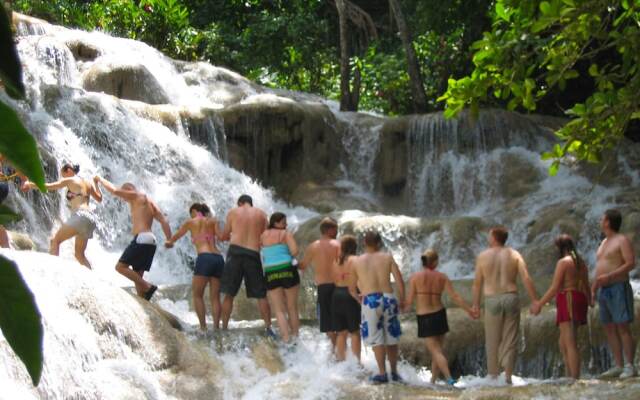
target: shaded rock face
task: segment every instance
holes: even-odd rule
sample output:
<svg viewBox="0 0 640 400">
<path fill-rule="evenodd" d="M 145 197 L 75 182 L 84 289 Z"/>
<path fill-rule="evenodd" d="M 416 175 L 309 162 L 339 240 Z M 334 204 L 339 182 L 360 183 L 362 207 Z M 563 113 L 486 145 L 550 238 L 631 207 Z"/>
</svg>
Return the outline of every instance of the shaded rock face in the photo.
<svg viewBox="0 0 640 400">
<path fill-rule="evenodd" d="M 162 87 L 144 65 L 129 65 L 117 64 L 106 62 L 103 63 L 99 62 L 93 65 L 83 74 L 82 81 L 83 88 L 89 91 L 101 92 L 115 96 L 122 99 L 135 100 L 150 104 L 166 104 L 171 102 L 168 96 L 164 91 Z"/>
<path fill-rule="evenodd" d="M 264 104 L 241 104 L 227 107 L 218 113 L 224 122 L 230 165 L 254 177 L 267 186 L 273 186 L 280 195 L 287 198 L 300 183 L 309 180 L 321 182 L 336 176 L 340 158 L 339 131 L 335 129 L 336 122 L 334 116 L 324 105 L 301 105 L 289 100 Z"/>
</svg>

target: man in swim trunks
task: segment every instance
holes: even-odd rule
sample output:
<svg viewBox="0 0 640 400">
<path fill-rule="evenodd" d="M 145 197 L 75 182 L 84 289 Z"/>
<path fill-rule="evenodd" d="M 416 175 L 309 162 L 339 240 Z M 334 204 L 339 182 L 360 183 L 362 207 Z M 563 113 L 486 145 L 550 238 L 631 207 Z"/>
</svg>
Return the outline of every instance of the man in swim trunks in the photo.
<svg viewBox="0 0 640 400">
<path fill-rule="evenodd" d="M 399 268 L 391 254 L 380 251 L 382 241 L 378 232 L 370 231 L 365 234 L 364 242 L 365 246 L 365 253 L 354 259 L 352 270 L 354 276 L 350 283 L 349 291 L 353 297 L 361 301 L 362 320 L 361 327 L 361 333 L 364 343 L 372 347 L 380 373 L 369 378 L 374 383 L 388 383 L 388 378 L 386 372 L 386 358 L 388 357 L 391 369 L 391 377 L 393 381 L 403 381 L 397 372 L 398 350 L 398 344 L 401 333 L 400 323 L 398 317 L 399 309 L 403 307 L 404 295 L 404 282 Z M 395 278 L 400 301 L 395 297 L 390 278 L 391 274 Z M 361 296 L 356 292 L 359 287 Z"/>
<path fill-rule="evenodd" d="M 517 277 L 520 277 L 527 292 L 532 301 L 537 301 L 537 296 L 533 282 L 529 275 L 526 264 L 520 253 L 513 249 L 505 246 L 508 236 L 508 231 L 503 227 L 495 227 L 490 230 L 488 237 L 489 247 L 477 256 L 475 270 L 475 279 L 473 285 L 473 303 L 472 312 L 478 316 L 481 296 L 481 289 L 485 297 L 485 342 L 488 374 L 494 379 L 498 377 L 500 366 L 504 369 L 507 383 L 512 384 L 511 378 L 516 360 L 519 335 L 520 311 L 520 305 L 518 297 Z"/>
<path fill-rule="evenodd" d="M 11 167 L 11 166 L 2 154 L 0 154 L 0 204 L 2 204 L 9 194 L 9 183 L 12 182 L 16 183 L 16 180 L 24 182 L 27 182 L 26 177 L 18 171 Z M 5 248 L 9 248 L 9 239 L 8 234 L 4 226 L 0 224 L 0 247 Z"/>
<path fill-rule="evenodd" d="M 602 242 L 597 251 L 595 281 L 592 287 L 592 303 L 597 291 L 600 315 L 616 365 L 601 376 L 605 378 L 612 378 L 616 377 L 625 378 L 636 376 L 636 370 L 633 364 L 635 345 L 630 326 L 634 318 L 634 306 L 633 293 L 629 281 L 629 274 L 635 265 L 635 254 L 630 241 L 625 235 L 618 233 L 623 219 L 619 210 L 606 210 L 601 221 L 601 228 L 606 237 Z M 627 362 L 623 368 L 623 353 Z"/>
<path fill-rule="evenodd" d="M 332 297 L 335 286 L 333 272 L 333 264 L 338 261 L 340 253 L 340 242 L 336 240 L 338 229 L 338 223 L 332 218 L 326 217 L 321 220 L 320 226 L 321 238 L 308 246 L 305 251 L 304 257 L 298 267 L 303 271 L 308 265 L 313 265 L 314 271 L 314 280 L 317 287 L 317 309 L 320 331 L 327 334 L 333 346 L 335 346 L 336 340 L 336 332 L 333 332 L 331 307 Z"/>
<path fill-rule="evenodd" d="M 158 287 L 143 279 L 144 272 L 150 270 L 156 249 L 157 241 L 151 229 L 154 218 L 160 223 L 166 239 L 171 238 L 171 229 L 164 215 L 155 203 L 145 194 L 137 190 L 132 183 L 124 183 L 120 188 L 116 188 L 111 182 L 99 176 L 94 176 L 95 185 L 100 183 L 107 191 L 127 202 L 130 208 L 132 220 L 132 231 L 134 238 L 122 254 L 116 266 L 116 271 L 134 282 L 137 295 L 149 301 Z"/>
<path fill-rule="evenodd" d="M 229 211 L 223 231 L 219 238 L 222 241 L 230 241 L 224 270 L 221 279 L 221 292 L 225 294 L 222 305 L 222 319 L 223 329 L 227 329 L 233 306 L 233 302 L 244 279 L 247 298 L 253 298 L 257 299 L 259 310 L 265 324 L 265 329 L 268 335 L 274 336 L 271 330 L 271 315 L 269 305 L 266 298 L 267 289 L 266 282 L 263 272 L 260 254 L 260 236 L 266 230 L 268 223 L 267 214 L 262 210 L 253 206 L 252 198 L 248 195 L 244 194 L 239 197 L 236 207 Z"/>
</svg>

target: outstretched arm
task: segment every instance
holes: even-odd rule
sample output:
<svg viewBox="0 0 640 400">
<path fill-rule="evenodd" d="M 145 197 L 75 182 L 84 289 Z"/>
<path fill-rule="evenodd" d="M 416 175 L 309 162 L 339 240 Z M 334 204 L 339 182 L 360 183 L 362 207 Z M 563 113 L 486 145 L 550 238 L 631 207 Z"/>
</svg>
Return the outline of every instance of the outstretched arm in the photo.
<svg viewBox="0 0 640 400">
<path fill-rule="evenodd" d="M 172 248 L 175 242 L 181 238 L 186 234 L 188 230 L 188 226 L 189 222 L 188 221 L 183 224 L 182 225 L 175 234 L 166 240 L 165 245 L 166 248 Z"/>
<path fill-rule="evenodd" d="M 566 268 L 566 263 L 561 260 L 559 260 L 556 265 L 556 267 L 552 281 L 550 286 L 547 291 L 542 297 L 539 301 L 535 302 L 532 306 L 532 311 L 538 311 L 533 314 L 538 314 L 542 306 L 543 306 L 553 298 L 557 294 L 560 289 L 563 278 Z"/>
<path fill-rule="evenodd" d="M 97 187 L 98 183 L 102 184 L 107 191 L 116 196 L 121 198 L 126 201 L 133 201 L 139 196 L 138 192 L 131 190 L 125 190 L 117 187 L 112 183 L 104 178 L 100 176 L 96 175 L 94 178 L 94 183 L 95 181 Z"/>
<path fill-rule="evenodd" d="M 533 281 L 530 276 L 525 262 L 523 258 L 518 254 L 518 270 L 524 286 L 532 302 L 537 301 L 538 297 L 536 291 Z"/>
<path fill-rule="evenodd" d="M 359 303 L 361 303 L 361 299 L 357 291 L 357 284 L 358 280 L 357 269 L 354 267 L 352 267 L 349 282 L 349 292 L 352 297 Z"/>
<path fill-rule="evenodd" d="M 94 180 L 90 182 L 90 194 L 98 203 L 102 202 L 103 196 L 98 184 L 94 177 Z"/>
<path fill-rule="evenodd" d="M 73 182 L 73 178 L 64 178 L 57 181 L 50 183 L 45 183 L 45 187 L 48 191 L 52 190 L 56 190 L 68 187 L 69 183 Z M 37 189 L 37 185 L 31 181 L 27 181 L 22 185 L 28 189 Z"/>
<path fill-rule="evenodd" d="M 483 284 L 484 277 L 483 276 L 483 271 L 480 264 L 479 257 L 476 259 L 475 274 L 472 290 L 472 294 L 473 300 L 472 309 L 475 315 L 479 317 L 480 309 L 481 291 Z"/>
<path fill-rule="evenodd" d="M 313 245 L 310 245 L 306 248 L 303 260 L 299 263 L 298 268 L 302 270 L 303 270 L 309 266 L 312 261 L 313 257 Z"/>
<path fill-rule="evenodd" d="M 218 240 L 223 241 L 229 241 L 231 237 L 232 229 L 232 211 L 230 211 L 227 215 L 225 224 L 224 228 L 220 234 L 218 236 Z"/>
<path fill-rule="evenodd" d="M 408 312 L 413 304 L 415 296 L 416 290 L 415 277 L 411 277 L 409 281 L 409 288 L 407 296 L 404 302 L 403 312 Z"/>
<path fill-rule="evenodd" d="M 444 288 L 449 297 L 453 300 L 455 304 L 456 304 L 467 312 L 472 318 L 476 318 L 475 314 L 471 308 L 466 302 L 455 290 L 451 282 L 447 276 L 445 282 Z"/>
<path fill-rule="evenodd" d="M 154 202 L 149 199 L 150 200 L 148 200 L 153 210 L 153 216 L 161 225 L 163 231 L 165 235 L 165 238 L 169 239 L 171 236 L 171 229 L 169 224 L 164 215 L 159 208 Z"/>
</svg>

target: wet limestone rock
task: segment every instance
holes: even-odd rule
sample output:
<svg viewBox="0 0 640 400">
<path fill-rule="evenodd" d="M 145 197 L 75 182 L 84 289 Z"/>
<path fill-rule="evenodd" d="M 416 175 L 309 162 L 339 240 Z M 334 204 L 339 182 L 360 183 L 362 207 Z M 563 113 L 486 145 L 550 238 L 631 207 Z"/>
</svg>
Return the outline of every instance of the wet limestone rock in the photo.
<svg viewBox="0 0 640 400">
<path fill-rule="evenodd" d="M 320 184 L 312 181 L 308 181 L 300 184 L 294 189 L 289 198 L 291 203 L 313 209 L 325 213 L 344 210 L 355 209 L 369 212 L 374 211 L 380 211 L 380 206 L 366 198 L 357 196 L 347 187 L 343 187 L 332 184 Z"/>
<path fill-rule="evenodd" d="M 26 234 L 18 232 L 8 231 L 10 243 L 11 247 L 17 250 L 21 250 L 26 251 L 30 250 L 34 251 L 37 250 L 37 247 L 33 240 Z"/>
<path fill-rule="evenodd" d="M 96 92 L 101 92 L 115 96 L 121 99 L 135 100 L 150 104 L 165 104 L 170 103 L 170 99 L 161 86 L 155 78 L 144 65 L 138 64 L 122 64 L 106 61 L 102 62 L 98 61 L 91 66 L 88 70 L 83 73 L 82 80 L 82 85 L 85 90 Z"/>
<path fill-rule="evenodd" d="M 338 177 L 341 147 L 339 132 L 335 129 L 336 119 L 325 105 L 297 103 L 292 100 L 273 96 L 247 103 L 233 105 L 220 110 L 219 114 L 223 121 L 228 148 L 230 165 L 261 181 L 264 185 L 274 187 L 279 195 L 286 199 L 303 182 L 309 181 L 322 182 Z"/>
</svg>

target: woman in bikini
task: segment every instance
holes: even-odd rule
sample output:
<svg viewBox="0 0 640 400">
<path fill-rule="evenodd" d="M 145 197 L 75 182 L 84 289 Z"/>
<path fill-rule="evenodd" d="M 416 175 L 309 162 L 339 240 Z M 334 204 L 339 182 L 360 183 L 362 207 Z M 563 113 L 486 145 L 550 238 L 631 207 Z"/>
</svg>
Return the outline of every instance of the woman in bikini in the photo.
<svg viewBox="0 0 640 400">
<path fill-rule="evenodd" d="M 93 237 L 93 233 L 96 227 L 96 217 L 90 206 L 90 198 L 92 197 L 98 202 L 102 202 L 102 193 L 93 181 L 82 179 L 78 175 L 80 168 L 78 164 L 64 163 L 61 169 L 62 179 L 52 183 L 44 184 L 47 190 L 67 189 L 65 197 L 72 212 L 70 216 L 58 230 L 50 241 L 50 254 L 59 256 L 59 247 L 62 242 L 75 237 L 75 258 L 83 265 L 91 270 L 91 265 L 85 255 L 88 240 Z M 28 189 L 34 189 L 38 187 L 33 182 L 27 182 L 23 185 Z"/>
<path fill-rule="evenodd" d="M 291 336 L 297 337 L 300 323 L 299 319 L 297 302 L 300 279 L 297 267 L 297 262 L 294 257 L 298 254 L 298 248 L 292 233 L 286 230 L 287 224 L 286 217 L 283 213 L 277 212 L 271 215 L 268 228 L 261 234 L 261 256 L 267 288 L 267 295 L 271 308 L 275 313 L 281 337 L 285 343 L 289 342 Z"/>
<path fill-rule="evenodd" d="M 350 281 L 353 279 L 352 266 L 351 261 L 356 254 L 357 246 L 357 242 L 355 237 L 350 235 L 345 235 L 340 239 L 341 247 L 341 251 L 339 259 L 333 265 L 333 269 L 335 288 L 332 294 L 332 301 L 331 305 L 332 315 L 332 328 L 337 334 L 335 350 L 336 361 L 344 361 L 346 357 L 347 336 L 351 336 L 351 350 L 356 357 L 360 362 L 361 345 L 360 334 L 361 312 L 361 304 L 350 295 L 349 290 Z"/>
<path fill-rule="evenodd" d="M 448 367 L 448 362 L 443 352 L 445 335 L 449 330 L 446 310 L 442 303 L 442 295 L 444 290 L 456 304 L 462 308 L 473 318 L 475 317 L 470 307 L 454 289 L 448 277 L 444 274 L 435 270 L 438 264 L 438 255 L 436 251 L 429 249 L 421 256 L 423 270 L 413 274 L 410 279 L 408 293 L 405 304 L 405 312 L 409 310 L 415 299 L 418 328 L 418 337 L 425 338 L 425 344 L 431 355 L 431 371 L 432 375 L 431 382 L 435 383 L 441 372 L 449 385 L 455 384 Z"/>
<path fill-rule="evenodd" d="M 206 332 L 206 326 L 204 296 L 205 289 L 208 283 L 214 329 L 219 329 L 221 310 L 219 294 L 220 288 L 220 280 L 224 267 L 224 260 L 216 246 L 216 237 L 219 233 L 217 220 L 211 216 L 210 210 L 206 204 L 194 203 L 189 210 L 191 218 L 185 222 L 173 236 L 166 241 L 165 247 L 169 248 L 173 247 L 174 243 L 190 231 L 192 242 L 198 255 L 196 261 L 194 273 L 192 280 L 192 291 L 194 307 L 198 318 L 201 332 Z"/>
<path fill-rule="evenodd" d="M 539 301 L 532 303 L 530 310 L 533 315 L 539 314 L 542 307 L 555 296 L 557 309 L 556 322 L 560 330 L 559 345 L 566 368 L 566 375 L 574 379 L 578 379 L 580 375 L 580 355 L 577 345 L 577 328 L 587 323 L 587 314 L 591 295 L 589 287 L 588 268 L 582 259 L 577 253 L 573 239 L 569 235 L 563 234 L 555 239 L 555 244 L 559 251 L 560 255 L 551 285 L 548 290 Z"/>
</svg>

